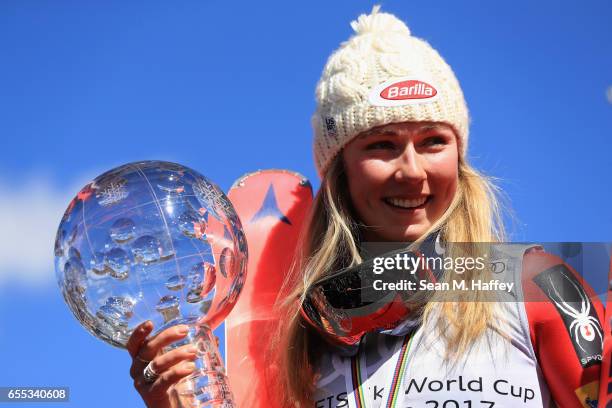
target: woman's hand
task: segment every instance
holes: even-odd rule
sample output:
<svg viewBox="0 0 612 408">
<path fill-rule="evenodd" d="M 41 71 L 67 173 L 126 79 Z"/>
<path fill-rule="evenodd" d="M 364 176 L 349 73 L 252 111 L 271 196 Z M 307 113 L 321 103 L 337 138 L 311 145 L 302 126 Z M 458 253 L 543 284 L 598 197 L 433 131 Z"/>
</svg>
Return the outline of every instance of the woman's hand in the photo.
<svg viewBox="0 0 612 408">
<path fill-rule="evenodd" d="M 153 329 L 152 321 L 147 321 L 136 328 L 127 342 L 127 348 L 132 358 L 130 374 L 134 381 L 134 386 L 141 396 L 148 408 L 170 408 L 175 406 L 174 399 L 172 395 L 173 386 L 183 378 L 194 372 L 195 366 L 193 362 L 197 357 L 197 350 L 194 345 L 188 344 L 162 354 L 163 348 L 187 336 L 188 329 L 187 325 L 178 325 L 167 329 L 152 338 L 147 338 Z M 151 369 L 159 376 L 152 382 L 147 382 L 144 377 L 144 370 L 150 361 Z"/>
</svg>

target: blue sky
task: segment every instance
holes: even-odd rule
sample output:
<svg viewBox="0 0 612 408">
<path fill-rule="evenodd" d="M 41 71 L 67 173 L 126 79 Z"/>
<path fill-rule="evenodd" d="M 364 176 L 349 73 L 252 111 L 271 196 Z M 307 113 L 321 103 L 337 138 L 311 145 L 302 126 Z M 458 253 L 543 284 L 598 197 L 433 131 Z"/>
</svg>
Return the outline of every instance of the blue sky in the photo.
<svg viewBox="0 0 612 408">
<path fill-rule="evenodd" d="M 370 1 L 248 2 L 135 2 L 4 1 L 0 5 L 0 214 L 4 231 L 0 236 L 0 346 L 6 369 L 0 372 L 0 385 L 68 385 L 72 391 L 71 407 L 139 406 L 139 399 L 130 384 L 127 353 L 114 349 L 87 334 L 73 319 L 55 287 L 51 245 L 58 221 L 71 196 L 86 182 L 103 171 L 131 160 L 152 159 L 175 161 L 197 169 L 226 189 L 241 175 L 259 168 L 287 168 L 304 174 L 318 187 L 311 151 L 310 116 L 314 106 L 314 88 L 329 53 L 351 34 L 350 21 L 373 7 Z M 514 211 L 513 237 L 521 241 L 612 241 L 612 181 L 612 105 L 605 96 L 612 83 L 612 3 L 605 1 L 422 2 L 382 1 L 383 11 L 393 12 L 406 22 L 414 34 L 432 43 L 453 67 L 464 89 L 472 120 L 469 158 L 480 170 L 499 179 Z"/>
</svg>

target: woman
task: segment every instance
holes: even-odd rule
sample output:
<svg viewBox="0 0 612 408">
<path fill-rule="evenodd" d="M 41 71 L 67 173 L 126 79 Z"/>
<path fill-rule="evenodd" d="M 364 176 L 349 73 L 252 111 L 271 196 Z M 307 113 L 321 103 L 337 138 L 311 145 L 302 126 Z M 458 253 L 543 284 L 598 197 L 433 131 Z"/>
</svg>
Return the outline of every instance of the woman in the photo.
<svg viewBox="0 0 612 408">
<path fill-rule="evenodd" d="M 356 33 L 330 56 L 317 87 L 317 109 L 313 117 L 315 162 L 322 181 L 312 209 L 297 262 L 287 280 L 283 325 L 271 355 L 280 355 L 279 405 L 311 407 L 405 406 L 418 407 L 466 407 L 549 406 L 554 399 L 560 406 L 588 406 L 596 400 L 598 371 L 597 343 L 601 359 L 601 336 L 573 335 L 572 320 L 564 320 L 565 300 L 545 296 L 547 291 L 537 283 L 543 267 L 555 264 L 535 248 L 520 248 L 505 254 L 505 265 L 524 265 L 516 281 L 523 291 L 534 291 L 539 303 L 489 302 L 487 292 L 469 289 L 442 303 L 444 294 L 436 294 L 412 308 L 398 327 L 374 327 L 350 347 L 340 347 L 312 324 L 300 308 L 320 279 L 363 261 L 361 244 L 370 241 L 392 242 L 423 241 L 429 237 L 441 243 L 502 241 L 504 237 L 492 183 L 469 166 L 466 157 L 468 142 L 468 114 L 463 94 L 454 73 L 438 53 L 425 42 L 412 36 L 403 22 L 375 7 L 370 15 L 363 15 L 351 25 Z M 171 386 L 194 369 L 188 364 L 196 355 L 187 345 L 160 356 L 160 348 L 182 337 L 179 327 L 170 329 L 150 340 L 145 339 L 152 327 L 144 325 L 133 334 L 128 347 L 133 358 L 132 373 L 137 388 L 148 406 L 169 407 Z M 144 362 L 151 361 L 160 378 L 153 384 L 143 382 Z M 579 326 L 589 333 L 602 329 L 596 320 L 581 320 Z M 485 270 L 468 272 L 460 279 L 477 280 L 489 273 Z M 448 282 L 458 278 L 452 271 L 445 271 L 436 278 Z"/>
<path fill-rule="evenodd" d="M 504 241 L 494 186 L 467 163 L 468 115 L 461 88 L 450 67 L 428 43 L 414 37 L 400 20 L 375 8 L 372 13 L 352 23 L 355 34 L 330 56 L 317 87 L 317 109 L 312 119 L 315 136 L 314 156 L 322 181 L 307 228 L 300 265 L 296 268 L 290 299 L 300 298 L 297 309 L 291 301 L 283 331 L 289 334 L 279 348 L 286 354 L 281 364 L 288 405 L 325 407 L 390 406 L 432 407 L 549 406 L 554 399 L 560 406 L 592 406 L 596 404 L 601 353 L 602 332 L 594 306 L 582 332 L 570 332 L 572 307 L 547 286 L 558 281 L 541 279 L 551 266 L 563 269 L 555 277 L 574 284 L 573 273 L 536 247 L 509 247 L 501 260 L 508 269 L 513 264 L 524 265 L 511 278 L 532 302 L 491 302 L 485 290 L 471 290 L 450 294 L 450 301 L 440 302 L 446 293 L 434 293 L 429 301 L 416 306 L 396 330 L 375 330 L 362 337 L 357 347 L 335 347 L 338 338 L 326 338 L 331 326 L 312 328 L 310 319 L 298 311 L 319 280 L 332 272 L 361 263 L 361 244 L 368 241 L 402 242 L 422 241 L 431 236 L 439 241 L 471 243 Z M 482 281 L 487 275 L 487 269 L 463 274 L 461 280 Z M 456 280 L 458 274 L 448 271 L 438 277 L 443 281 Z M 585 296 L 583 287 L 575 287 Z"/>
</svg>

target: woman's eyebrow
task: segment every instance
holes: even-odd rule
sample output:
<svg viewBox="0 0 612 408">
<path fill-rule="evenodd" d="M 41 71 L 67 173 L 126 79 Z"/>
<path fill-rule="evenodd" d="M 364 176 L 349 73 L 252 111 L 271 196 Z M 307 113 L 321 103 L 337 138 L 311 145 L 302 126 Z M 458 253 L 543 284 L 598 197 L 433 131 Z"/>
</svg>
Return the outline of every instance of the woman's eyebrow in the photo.
<svg viewBox="0 0 612 408">
<path fill-rule="evenodd" d="M 363 140 L 371 136 L 387 136 L 396 137 L 404 133 L 402 128 L 398 130 L 392 129 L 370 129 L 357 136 L 357 139 Z M 413 132 L 422 133 L 433 131 L 442 131 L 451 130 L 446 126 L 438 124 L 426 124 L 413 130 Z"/>
<path fill-rule="evenodd" d="M 399 133 L 395 131 L 390 129 L 386 129 L 378 130 L 373 129 L 367 131 L 363 133 L 358 136 L 358 139 L 364 139 L 366 138 L 374 135 L 379 136 L 397 136 L 400 134 Z"/>
<path fill-rule="evenodd" d="M 434 125 L 426 125 L 422 127 L 419 130 L 422 132 L 435 131 L 442 131 L 447 130 L 449 129 L 445 126 L 440 125 L 436 124 L 432 124 Z"/>
</svg>

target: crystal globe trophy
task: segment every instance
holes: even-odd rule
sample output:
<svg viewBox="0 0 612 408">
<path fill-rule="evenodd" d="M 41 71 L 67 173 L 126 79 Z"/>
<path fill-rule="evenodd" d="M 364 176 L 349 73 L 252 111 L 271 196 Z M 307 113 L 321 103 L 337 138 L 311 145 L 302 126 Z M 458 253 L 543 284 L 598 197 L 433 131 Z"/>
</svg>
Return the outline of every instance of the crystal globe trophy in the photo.
<svg viewBox="0 0 612 408">
<path fill-rule="evenodd" d="M 90 333 L 112 345 L 124 348 L 134 328 L 146 320 L 154 323 L 154 335 L 173 325 L 186 324 L 190 329 L 187 337 L 169 348 L 193 342 L 199 349 L 195 372 L 178 383 L 175 388 L 182 405 L 192 407 L 234 407 L 233 400 L 212 330 L 222 322 L 236 302 L 246 277 L 247 245 L 240 221 L 230 201 L 216 185 L 192 169 L 173 163 L 157 161 L 143 161 L 120 166 L 103 174 L 84 187 L 70 203 L 59 225 L 54 248 L 56 276 L 64 298 L 76 318 Z"/>
</svg>

